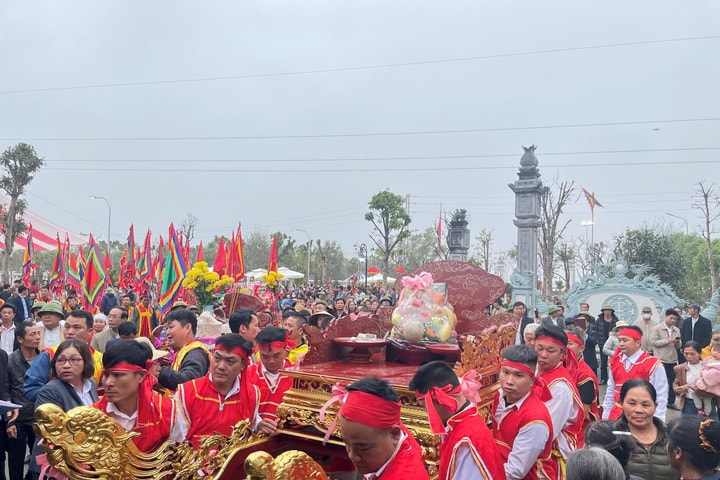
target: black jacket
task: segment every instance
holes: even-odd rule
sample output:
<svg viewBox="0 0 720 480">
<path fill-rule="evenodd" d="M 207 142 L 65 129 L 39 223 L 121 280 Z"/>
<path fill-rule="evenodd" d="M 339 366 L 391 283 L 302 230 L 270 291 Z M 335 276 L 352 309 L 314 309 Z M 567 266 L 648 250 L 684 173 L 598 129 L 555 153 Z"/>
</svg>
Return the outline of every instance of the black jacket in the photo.
<svg viewBox="0 0 720 480">
<path fill-rule="evenodd" d="M 704 348 L 710 344 L 712 333 L 712 325 L 710 320 L 700 315 L 694 329 L 692 327 L 692 318 L 688 317 L 684 320 L 681 331 L 681 338 L 683 346 L 688 341 L 693 340 L 699 343 L 700 348 Z"/>
<path fill-rule="evenodd" d="M 619 320 L 613 311 L 611 322 L 606 322 L 602 313 L 602 311 L 597 317 L 592 327 L 596 343 L 602 347 L 608 339 L 612 331 L 616 324 Z"/>
<path fill-rule="evenodd" d="M 14 323 L 17 325 L 22 322 L 27 318 L 31 318 L 31 307 L 27 297 L 23 297 L 19 295 L 16 295 L 8 299 L 7 303 L 11 305 L 15 308 L 15 312 Z M 25 315 L 25 311 L 23 307 L 23 302 L 27 308 L 28 316 Z"/>
<path fill-rule="evenodd" d="M 163 366 L 158 377 L 158 383 L 164 387 L 172 390 L 176 390 L 178 385 L 206 375 L 209 368 L 209 359 L 207 353 L 204 349 L 197 348 L 190 351 L 186 354 L 178 371 L 173 370 L 170 366 Z"/>
<path fill-rule="evenodd" d="M 30 365 L 23 356 L 19 348 L 9 355 L 7 368 L 8 380 L 8 389 L 10 397 L 10 401 L 23 406 L 15 423 L 27 425 L 31 425 L 34 420 L 34 402 L 27 400 L 24 395 L 23 388 L 25 374 Z"/>
</svg>

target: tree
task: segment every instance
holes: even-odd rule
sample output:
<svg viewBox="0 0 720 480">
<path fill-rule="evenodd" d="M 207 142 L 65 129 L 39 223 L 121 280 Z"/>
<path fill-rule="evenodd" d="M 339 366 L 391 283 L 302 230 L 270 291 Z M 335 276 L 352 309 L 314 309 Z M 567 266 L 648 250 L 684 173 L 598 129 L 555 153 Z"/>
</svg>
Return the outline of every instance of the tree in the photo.
<svg viewBox="0 0 720 480">
<path fill-rule="evenodd" d="M 408 272 L 427 263 L 437 260 L 438 253 L 437 250 L 438 238 L 435 228 L 429 227 L 423 231 L 417 231 L 411 232 L 403 242 L 403 246 L 402 251 L 398 250 L 391 260 L 391 266 L 395 267 L 401 266 Z"/>
<path fill-rule="evenodd" d="M 411 219 L 406 209 L 405 197 L 394 194 L 387 189 L 374 195 L 369 203 L 370 211 L 365 214 L 365 220 L 370 222 L 374 228 L 374 233 L 369 236 L 375 244 L 381 258 L 381 269 L 384 281 L 390 273 L 390 262 L 393 252 L 401 241 L 408 237 L 410 233 L 408 229 Z"/>
<path fill-rule="evenodd" d="M 712 238 L 712 234 L 717 233 L 714 227 L 714 223 L 720 216 L 720 201 L 717 196 L 714 196 L 714 184 L 707 186 L 702 182 L 699 182 L 695 194 L 696 199 L 692 206 L 701 212 L 703 219 L 703 228 L 701 231 L 701 236 L 705 241 L 711 288 L 711 292 L 717 291 L 717 270 L 716 263 L 713 257 Z"/>
<path fill-rule="evenodd" d="M 568 289 L 572 287 L 571 282 L 572 276 L 573 276 L 576 253 L 573 247 L 564 242 L 557 246 L 555 253 L 562 268 L 562 274 L 561 276 L 565 286 Z"/>
<path fill-rule="evenodd" d="M 178 233 L 182 233 L 187 241 L 191 241 L 194 237 L 195 230 L 199 222 L 198 218 L 192 213 L 188 213 L 186 219 L 182 222 Z"/>
<path fill-rule="evenodd" d="M 243 243 L 245 259 L 246 270 L 250 271 L 258 268 L 262 268 L 266 269 L 268 265 L 269 254 L 271 246 L 271 236 L 265 232 L 260 230 L 252 231 L 245 239 Z"/>
<path fill-rule="evenodd" d="M 678 279 L 682 269 L 682 258 L 666 226 L 659 224 L 652 226 L 645 225 L 642 229 L 627 230 L 623 233 L 615 237 L 614 255 L 616 259 L 624 259 L 628 266 L 635 264 L 643 264 L 650 267 L 650 272 L 658 276 L 661 281 L 670 285 L 675 289 L 678 283 Z"/>
<path fill-rule="evenodd" d="M 24 143 L 20 143 L 4 151 L 0 158 L 0 164 L 4 170 L 3 174 L 0 178 L 0 187 L 8 196 L 10 201 L 8 206 L 2 206 L 2 212 L 0 216 L 0 228 L 4 229 L 3 276 L 4 281 L 9 281 L 10 268 L 10 260 L 15 240 L 18 234 L 22 233 L 28 228 L 23 221 L 23 214 L 27 204 L 23 197 L 26 188 L 32 181 L 36 172 L 44 165 L 44 159 L 38 157 L 33 146 Z"/>
<path fill-rule="evenodd" d="M 538 238 L 539 252 L 542 267 L 543 289 L 542 295 L 545 300 L 549 300 L 552 290 L 553 284 L 555 252 L 556 246 L 571 220 L 568 220 L 560 227 L 560 218 L 564 208 L 574 191 L 574 182 L 556 182 L 554 186 L 557 187 L 557 196 L 550 187 L 545 189 L 541 197 L 541 226 Z"/>
<path fill-rule="evenodd" d="M 474 249 L 468 261 L 472 263 L 476 264 L 488 272 L 490 271 L 491 253 L 491 249 L 493 238 L 493 232 L 485 229 L 482 229 L 476 238 L 477 245 Z"/>
</svg>

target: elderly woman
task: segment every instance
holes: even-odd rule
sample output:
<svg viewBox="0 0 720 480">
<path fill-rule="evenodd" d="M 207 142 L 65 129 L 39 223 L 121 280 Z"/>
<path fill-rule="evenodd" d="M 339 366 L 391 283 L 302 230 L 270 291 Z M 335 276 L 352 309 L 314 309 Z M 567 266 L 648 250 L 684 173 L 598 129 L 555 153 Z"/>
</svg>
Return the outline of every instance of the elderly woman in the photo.
<svg viewBox="0 0 720 480">
<path fill-rule="evenodd" d="M 50 403 L 57 405 L 66 412 L 78 406 L 90 406 L 98 400 L 97 385 L 92 378 L 94 374 L 94 360 L 89 347 L 86 342 L 75 339 L 69 339 L 62 342 L 58 347 L 50 363 L 51 371 L 53 379 L 40 389 L 36 401 L 36 408 L 43 404 Z M 37 463 L 36 459 L 42 452 L 37 442 L 34 447 L 29 469 L 34 478 L 38 478 L 40 467 Z"/>
<path fill-rule="evenodd" d="M 678 480 L 681 476 L 670 466 L 667 456 L 667 447 L 668 439 L 664 423 L 654 416 L 657 405 L 657 393 L 652 384 L 645 380 L 636 378 L 625 382 L 622 387 L 620 394 L 620 401 L 623 413 L 616 423 L 615 427 L 617 431 L 630 432 L 637 443 L 628 464 L 628 469 L 630 473 L 648 480 Z"/>
<path fill-rule="evenodd" d="M 720 476 L 718 469 L 720 462 L 720 424 L 716 421 L 699 417 L 682 416 L 670 423 L 668 430 L 668 456 L 670 464 L 679 471 L 683 479 L 718 480 Z"/>
<path fill-rule="evenodd" d="M 103 313 L 99 313 L 93 316 L 93 329 L 89 333 L 87 338 L 87 342 L 89 345 L 91 341 L 95 334 L 101 333 L 106 328 L 108 324 L 108 319 Z"/>
<path fill-rule="evenodd" d="M 697 416 L 699 412 L 696 403 L 697 397 L 703 394 L 695 389 L 696 382 L 700 377 L 700 373 L 702 368 L 701 355 L 701 349 L 698 343 L 694 341 L 689 341 L 684 344 L 683 352 L 686 362 L 674 367 L 675 379 L 672 386 L 676 394 L 679 398 L 679 407 L 683 415 Z M 713 407 L 710 417 L 717 420 L 718 416 L 717 408 Z"/>
<path fill-rule="evenodd" d="M 625 480 L 625 474 L 620 464 L 616 458 L 605 450 L 595 447 L 578 450 L 571 456 L 567 464 L 566 475 L 566 480 Z"/>
<path fill-rule="evenodd" d="M 644 480 L 637 476 L 630 474 L 628 468 L 628 463 L 632 453 L 635 449 L 637 445 L 630 432 L 615 430 L 615 421 L 607 420 L 598 420 L 589 424 L 585 431 L 585 448 L 599 447 L 611 454 L 618 460 L 624 471 L 626 480 Z"/>
<path fill-rule="evenodd" d="M 536 330 L 541 326 L 537 323 L 531 323 L 526 326 L 523 332 L 523 337 L 525 344 L 530 346 L 534 348 L 535 342 L 535 334 Z"/>
</svg>

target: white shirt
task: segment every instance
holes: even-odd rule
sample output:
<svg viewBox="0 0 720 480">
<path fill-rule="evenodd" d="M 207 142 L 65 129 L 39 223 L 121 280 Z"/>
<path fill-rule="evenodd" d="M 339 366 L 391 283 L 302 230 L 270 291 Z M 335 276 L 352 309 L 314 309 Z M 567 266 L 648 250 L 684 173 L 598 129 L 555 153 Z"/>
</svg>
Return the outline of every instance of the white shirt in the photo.
<svg viewBox="0 0 720 480">
<path fill-rule="evenodd" d="M 550 388 L 552 399 L 544 402 L 550 414 L 552 420 L 554 437 L 557 441 L 558 445 L 558 449 L 564 460 L 567 462 L 574 449 L 570 444 L 568 439 L 562 434 L 562 430 L 573 424 L 577 418 L 579 406 L 575 403 L 573 392 L 565 382 L 560 381 Z"/>
<path fill-rule="evenodd" d="M 112 402 L 107 402 L 107 414 L 123 427 L 128 432 L 132 431 L 136 426 L 138 415 L 137 408 L 130 416 L 118 410 Z M 177 442 L 183 442 L 186 438 L 189 427 L 182 416 L 175 413 L 173 416 L 174 418 L 171 424 L 171 430 L 168 439 L 169 440 Z"/>
<path fill-rule="evenodd" d="M 668 396 L 668 385 L 667 376 L 664 368 L 660 365 L 654 372 L 648 380 L 655 388 L 657 397 L 657 407 L 654 416 L 665 422 Z M 611 411 L 615 403 L 614 395 L 616 387 L 611 368 L 608 368 L 608 374 L 607 389 L 603 404 L 603 410 L 602 419 L 608 419 Z M 643 351 L 640 348 L 636 353 L 629 357 L 621 353 L 621 359 L 627 371 L 636 363 Z"/>
<path fill-rule="evenodd" d="M 520 480 L 526 477 L 542 452 L 550 435 L 549 429 L 540 423 L 534 422 L 521 429 L 517 434 L 513 442 L 507 461 L 504 466 L 507 480 Z M 495 422 L 502 429 L 502 420 L 514 409 L 519 410 L 530 394 L 528 393 L 515 403 L 508 406 L 502 388 L 498 391 L 500 396 L 497 408 L 493 414 Z M 539 470 L 538 474 L 543 475 Z"/>
<path fill-rule="evenodd" d="M 697 381 L 700 377 L 701 372 L 702 368 L 702 363 L 700 362 L 694 365 L 689 363 L 687 365 L 686 379 L 686 383 L 689 385 L 695 386 Z M 686 396 L 689 399 L 695 399 L 695 392 L 691 389 L 687 389 Z"/>
<path fill-rule="evenodd" d="M 9 354 L 13 352 L 13 349 L 15 337 L 15 326 L 14 322 L 11 322 L 11 326 L 6 328 L 3 324 L 3 330 L 0 336 L 0 348 Z"/>
<path fill-rule="evenodd" d="M 81 401 L 85 406 L 89 406 L 93 405 L 94 401 L 90 393 L 92 388 L 92 383 L 87 379 L 83 381 L 83 388 L 81 389 L 77 388 L 75 385 L 71 385 L 76 393 L 77 393 Z"/>
<path fill-rule="evenodd" d="M 59 344 L 61 340 L 61 331 L 63 326 L 62 324 L 52 330 L 45 328 L 44 338 L 43 343 L 44 347 L 51 347 Z"/>
<path fill-rule="evenodd" d="M 393 453 L 387 461 L 375 472 L 369 473 L 364 475 L 363 478 L 366 480 L 374 478 L 380 477 L 389 464 L 394 460 L 403 444 L 404 440 L 408 437 L 401 429 L 399 441 Z"/>
</svg>

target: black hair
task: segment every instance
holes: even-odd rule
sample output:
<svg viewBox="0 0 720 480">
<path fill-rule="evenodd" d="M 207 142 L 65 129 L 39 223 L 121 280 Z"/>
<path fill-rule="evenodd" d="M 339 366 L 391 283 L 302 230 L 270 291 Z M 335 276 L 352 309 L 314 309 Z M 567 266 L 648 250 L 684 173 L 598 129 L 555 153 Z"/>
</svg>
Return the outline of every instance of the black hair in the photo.
<svg viewBox="0 0 720 480">
<path fill-rule="evenodd" d="M 21 293 L 27 290 L 27 289 L 28 288 L 21 284 L 17 288 L 18 293 Z"/>
<path fill-rule="evenodd" d="M 120 317 L 121 315 L 121 320 L 126 320 L 129 318 L 129 314 L 127 309 L 118 305 L 116 305 L 111 308 L 108 312 L 114 310 L 112 309 L 117 309 L 121 311 Z"/>
<path fill-rule="evenodd" d="M 609 420 L 598 420 L 590 423 L 586 428 L 584 437 L 586 446 L 591 447 L 593 446 L 603 448 L 617 458 L 623 468 L 626 469 L 631 455 L 636 446 L 636 442 L 633 437 L 626 432 L 618 430 L 615 425 L 615 421 Z"/>
<path fill-rule="evenodd" d="M 84 318 L 86 322 L 87 329 L 90 330 L 93 328 L 94 320 L 93 315 L 88 311 L 84 309 L 75 309 L 77 310 L 72 310 L 67 314 L 66 319 L 70 317 L 77 318 Z"/>
<path fill-rule="evenodd" d="M 409 389 L 424 394 L 434 387 L 444 387 L 448 385 L 456 388 L 459 384 L 459 380 L 450 365 L 443 361 L 433 361 L 419 367 L 409 384 Z"/>
<path fill-rule="evenodd" d="M 10 308 L 14 312 L 16 311 L 15 306 L 9 303 L 5 303 L 1 306 L 0 307 L 0 311 L 6 308 Z"/>
<path fill-rule="evenodd" d="M 381 398 L 394 402 L 399 402 L 400 398 L 398 394 L 388 381 L 372 376 L 364 377 L 347 386 L 347 391 L 356 391 L 374 395 Z"/>
<path fill-rule="evenodd" d="M 132 296 L 128 293 L 124 293 L 121 297 L 121 299 L 126 298 L 128 298 L 132 300 Z"/>
<path fill-rule="evenodd" d="M 665 312 L 665 316 L 673 316 L 677 318 L 679 317 L 679 314 L 673 309 L 667 309 Z"/>
<path fill-rule="evenodd" d="M 34 327 L 37 325 L 31 321 L 23 321 L 16 325 L 15 332 L 14 334 L 16 339 L 24 339 L 26 334 L 26 329 Z"/>
<path fill-rule="evenodd" d="M 252 353 L 253 349 L 253 343 L 240 335 L 235 333 L 228 334 L 222 335 L 215 340 L 215 346 L 220 345 L 227 348 L 231 350 L 234 348 L 238 347 L 244 350 L 249 357 Z"/>
<path fill-rule="evenodd" d="M 513 308 L 520 306 L 527 308 L 526 304 L 524 302 L 520 301 L 517 301 L 513 304 Z"/>
<path fill-rule="evenodd" d="M 196 334 L 197 328 L 197 316 L 192 311 L 185 309 L 175 309 L 177 310 L 172 310 L 165 316 L 165 320 L 168 324 L 173 321 L 177 322 L 183 327 L 188 324 L 192 325 L 191 326 L 192 334 Z"/>
<path fill-rule="evenodd" d="M 121 323 L 118 327 L 118 335 L 126 337 L 132 335 L 137 335 L 138 332 L 137 327 L 133 322 L 126 321 Z"/>
<path fill-rule="evenodd" d="M 577 329 L 566 329 L 566 334 L 571 333 L 575 335 L 580 338 L 583 341 L 583 345 L 586 340 L 587 336 L 585 332 L 576 330 Z"/>
<path fill-rule="evenodd" d="M 720 422 L 695 416 L 683 415 L 681 417 L 670 422 L 668 426 L 668 451 L 671 456 L 674 448 L 680 448 L 688 463 L 702 474 L 715 471 L 720 463 Z"/>
<path fill-rule="evenodd" d="M 537 365 L 537 352 L 531 347 L 524 344 L 514 345 L 504 348 L 501 353 L 502 359 L 523 364 L 526 365 L 533 370 L 535 370 Z"/>
<path fill-rule="evenodd" d="M 288 331 L 282 328 L 272 327 L 265 327 L 256 335 L 255 341 L 257 345 L 268 345 L 273 342 L 285 342 L 288 334 Z"/>
<path fill-rule="evenodd" d="M 623 402 L 629 390 L 640 387 L 645 389 L 650 395 L 654 403 L 657 403 L 657 393 L 655 388 L 649 381 L 642 379 L 638 378 L 634 378 L 627 381 L 622 385 L 620 393 L 620 402 Z"/>
<path fill-rule="evenodd" d="M 108 347 L 103 356 L 103 368 L 111 368 L 123 362 L 138 366 L 144 369 L 148 360 L 152 359 L 153 353 L 151 349 L 147 344 L 141 343 L 133 339 L 122 339 L 113 343 Z"/>
<path fill-rule="evenodd" d="M 248 328 L 252 320 L 252 317 L 257 315 L 253 310 L 245 308 L 240 308 L 231 314 L 228 320 L 228 324 L 230 329 L 232 333 L 239 333 L 240 329 L 240 326 L 244 326 Z"/>
<path fill-rule="evenodd" d="M 687 341 L 683 346 L 683 350 L 686 348 L 690 348 L 694 349 L 697 353 L 701 354 L 702 353 L 702 349 L 699 344 L 698 342 L 694 341 L 690 340 L 692 341 Z"/>
<path fill-rule="evenodd" d="M 559 341 L 566 346 L 568 342 L 567 336 L 561 327 L 554 325 L 547 325 L 543 324 L 535 331 L 536 339 L 541 336 L 547 336 Z"/>
<path fill-rule="evenodd" d="M 95 372 L 94 359 L 87 342 L 74 338 L 65 340 L 58 346 L 52 359 L 50 366 L 52 375 L 57 378 L 58 377 L 56 368 L 57 358 L 63 351 L 69 348 L 75 348 L 79 353 L 83 360 L 83 369 L 82 376 L 83 380 L 92 378 Z"/>
<path fill-rule="evenodd" d="M 296 320 L 296 326 L 299 328 L 308 323 L 308 318 L 298 313 L 293 311 L 290 315 L 284 316 L 283 315 L 283 319 L 292 318 Z"/>
</svg>

